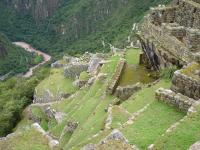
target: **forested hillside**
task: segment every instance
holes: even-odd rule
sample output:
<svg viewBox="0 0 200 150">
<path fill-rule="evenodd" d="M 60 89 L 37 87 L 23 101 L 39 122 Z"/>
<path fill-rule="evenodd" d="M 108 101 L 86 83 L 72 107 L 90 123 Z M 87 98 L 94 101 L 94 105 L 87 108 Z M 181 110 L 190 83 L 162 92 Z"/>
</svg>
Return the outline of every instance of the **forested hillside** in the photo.
<svg viewBox="0 0 200 150">
<path fill-rule="evenodd" d="M 169 0 L 114 0 L 110 1 L 104 0 L 55 0 L 44 1 L 34 0 L 29 1 L 9 0 L 11 1 L 4 0 L 0 2 L 0 21 L 0 30 L 8 36 L 11 40 L 16 41 L 16 40 L 25 41 L 40 49 L 48 52 L 56 56 L 61 55 L 61 52 L 67 52 L 71 54 L 79 53 L 85 51 L 97 51 L 108 50 L 110 43 L 118 47 L 122 47 L 127 44 L 127 38 L 131 33 L 133 24 L 140 22 L 146 11 L 152 6 L 163 3 L 167 3 Z"/>
<path fill-rule="evenodd" d="M 28 52 L 27 52 L 20 48 L 13 45 L 4 35 L 0 34 L 0 76 L 4 75 L 8 73 L 12 74 L 25 72 L 26 71 L 28 70 L 29 66 L 33 64 L 34 59 L 35 55 Z"/>
</svg>

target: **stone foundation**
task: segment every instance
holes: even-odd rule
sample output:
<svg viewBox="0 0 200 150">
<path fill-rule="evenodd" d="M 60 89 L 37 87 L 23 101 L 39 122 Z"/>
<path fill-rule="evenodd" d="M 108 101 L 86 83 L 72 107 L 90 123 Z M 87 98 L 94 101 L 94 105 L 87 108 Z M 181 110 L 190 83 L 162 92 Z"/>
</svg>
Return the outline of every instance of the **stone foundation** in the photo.
<svg viewBox="0 0 200 150">
<path fill-rule="evenodd" d="M 89 70 L 88 69 L 88 64 L 86 63 L 74 63 L 76 64 L 71 64 L 67 65 L 64 69 L 64 73 L 65 77 L 72 78 L 74 78 L 79 77 L 81 72 Z"/>
<path fill-rule="evenodd" d="M 174 92 L 173 91 L 161 88 L 156 91 L 156 99 L 159 101 L 161 101 L 171 105 L 175 106 L 182 111 L 187 112 L 190 107 L 196 102 L 195 100 L 183 95 L 179 93 L 177 94 Z"/>
<path fill-rule="evenodd" d="M 187 96 L 196 100 L 200 99 L 200 76 L 198 72 L 199 70 L 200 72 L 200 65 L 196 63 L 192 63 L 183 69 L 179 70 L 175 72 L 172 80 L 172 84 L 171 88 L 173 91 L 177 93 L 181 93 Z M 187 72 L 191 74 L 190 75 L 188 74 L 187 76 Z M 196 66 L 196 70 L 195 68 Z M 193 69 L 195 70 L 192 70 Z"/>
<path fill-rule="evenodd" d="M 125 87 L 119 86 L 117 88 L 115 94 L 118 98 L 122 100 L 126 100 L 136 92 L 141 89 L 141 87 L 139 83 L 138 83 L 134 85 L 123 86 Z"/>
<path fill-rule="evenodd" d="M 116 68 L 115 72 L 112 78 L 111 82 L 108 86 L 106 92 L 109 94 L 113 94 L 115 91 L 117 87 L 121 76 L 123 72 L 124 66 L 125 68 L 126 61 L 123 59 L 121 59 L 118 64 Z"/>
</svg>

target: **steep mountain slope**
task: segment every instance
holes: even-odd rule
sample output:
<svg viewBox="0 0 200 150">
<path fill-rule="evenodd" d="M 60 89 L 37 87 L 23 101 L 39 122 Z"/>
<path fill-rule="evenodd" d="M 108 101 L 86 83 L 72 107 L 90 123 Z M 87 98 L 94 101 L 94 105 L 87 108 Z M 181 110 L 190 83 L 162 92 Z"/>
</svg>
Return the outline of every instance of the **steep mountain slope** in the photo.
<svg viewBox="0 0 200 150">
<path fill-rule="evenodd" d="M 29 65 L 31 65 L 32 61 L 32 60 L 34 57 L 34 55 L 25 51 L 22 49 L 13 45 L 4 35 L 0 34 L 0 76 L 1 76 L 8 73 L 12 73 L 12 74 L 24 72 L 28 70 Z"/>
<path fill-rule="evenodd" d="M 5 20 L 0 23 L 0 30 L 13 40 L 23 40 L 32 44 L 38 48 L 45 50 L 53 54 L 58 55 L 59 52 L 80 53 L 80 51 L 108 50 L 109 43 L 113 44 L 119 47 L 122 47 L 127 44 L 127 37 L 130 35 L 133 24 L 139 22 L 147 10 L 152 6 L 163 3 L 166 3 L 170 0 L 153 0 L 149 1 L 141 0 L 94 0 L 55 0 L 45 1 L 33 0 L 27 1 L 11 0 L 9 1 L 5 0 L 0 3 L 0 20 Z"/>
</svg>

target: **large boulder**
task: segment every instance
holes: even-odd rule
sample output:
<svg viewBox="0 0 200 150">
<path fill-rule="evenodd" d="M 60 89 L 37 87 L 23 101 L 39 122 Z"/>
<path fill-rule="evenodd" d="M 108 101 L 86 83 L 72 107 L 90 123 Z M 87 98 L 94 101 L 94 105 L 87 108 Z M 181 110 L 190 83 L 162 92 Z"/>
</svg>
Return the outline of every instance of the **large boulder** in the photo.
<svg viewBox="0 0 200 150">
<path fill-rule="evenodd" d="M 190 146 L 189 150 L 200 150 L 200 141 L 199 141 L 195 143 L 191 146 Z"/>
<path fill-rule="evenodd" d="M 74 86 L 80 88 L 84 86 L 88 81 L 86 80 L 81 80 L 77 79 L 79 80 L 75 80 L 73 83 Z"/>
<path fill-rule="evenodd" d="M 61 61 L 57 61 L 51 64 L 52 69 L 53 68 L 61 68 L 65 65 L 62 63 L 61 62 Z"/>
<path fill-rule="evenodd" d="M 105 138 L 105 139 L 100 142 L 101 143 L 106 143 L 111 140 L 116 140 L 120 141 L 124 143 L 128 143 L 128 141 L 124 135 L 117 129 L 115 129 L 111 132 L 112 133 Z"/>
<path fill-rule="evenodd" d="M 65 132 L 68 133 L 73 133 L 76 128 L 78 127 L 78 123 L 76 122 L 68 122 L 64 129 Z"/>
</svg>

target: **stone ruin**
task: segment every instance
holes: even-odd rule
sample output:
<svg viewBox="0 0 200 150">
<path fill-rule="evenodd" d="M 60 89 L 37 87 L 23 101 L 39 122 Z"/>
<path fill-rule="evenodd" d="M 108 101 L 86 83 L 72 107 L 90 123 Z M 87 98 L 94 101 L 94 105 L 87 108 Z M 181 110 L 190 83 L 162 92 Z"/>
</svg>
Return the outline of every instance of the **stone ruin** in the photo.
<svg viewBox="0 0 200 150">
<path fill-rule="evenodd" d="M 147 65 L 156 70 L 163 68 L 168 67 L 172 65 L 182 66 L 191 62 L 195 60 L 195 61 L 200 62 L 200 2 L 197 0 L 193 1 L 187 0 L 174 0 L 170 6 L 160 6 L 155 8 L 151 8 L 150 13 L 146 16 L 142 27 L 141 32 L 138 33 L 138 37 L 140 41 L 143 52 L 144 57 L 140 57 L 147 60 L 142 62 L 147 62 Z"/>
<path fill-rule="evenodd" d="M 169 6 L 160 6 L 150 9 L 150 13 L 146 16 L 140 32 L 137 34 L 140 41 L 143 52 L 140 57 L 140 63 L 144 64 L 148 67 L 152 69 L 157 70 L 175 65 L 179 67 L 183 67 L 182 69 L 175 72 L 172 81 L 172 85 L 170 89 L 165 89 L 161 88 L 156 91 L 156 99 L 177 107 L 182 111 L 187 112 L 190 107 L 195 103 L 200 100 L 200 0 L 173 0 Z"/>
<path fill-rule="evenodd" d="M 161 88 L 156 91 L 156 99 L 175 106 L 181 110 L 185 112 L 187 112 L 192 105 L 199 101 L 200 101 L 200 64 L 194 62 L 187 65 L 187 66 L 182 69 L 175 72 L 173 77 L 172 80 L 171 90 Z"/>
<path fill-rule="evenodd" d="M 67 65 L 64 69 L 64 73 L 65 77 L 71 78 L 75 78 L 80 76 L 81 72 L 89 70 L 88 69 L 88 64 L 86 63 L 78 63 L 74 64 L 71 64 Z"/>
<path fill-rule="evenodd" d="M 137 83 L 133 85 L 122 86 L 118 86 L 116 90 L 115 94 L 118 98 L 122 100 L 126 100 L 130 97 L 135 93 L 140 90 L 141 90 L 141 86 L 140 83 Z"/>
<path fill-rule="evenodd" d="M 125 59 L 121 59 L 118 63 L 115 71 L 112 77 L 111 83 L 108 84 L 106 91 L 108 94 L 113 94 L 115 91 L 118 85 L 120 78 L 121 77 L 126 64 L 126 63 Z"/>
</svg>

